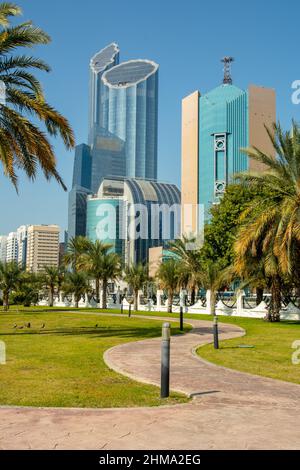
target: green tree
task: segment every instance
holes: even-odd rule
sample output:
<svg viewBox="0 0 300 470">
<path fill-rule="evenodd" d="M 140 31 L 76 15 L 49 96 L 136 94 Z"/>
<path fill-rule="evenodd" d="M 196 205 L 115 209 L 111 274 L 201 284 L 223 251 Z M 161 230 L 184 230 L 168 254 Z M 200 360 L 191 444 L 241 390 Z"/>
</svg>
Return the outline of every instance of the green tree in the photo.
<svg viewBox="0 0 300 470">
<path fill-rule="evenodd" d="M 87 294 L 89 290 L 89 282 L 87 274 L 83 272 L 68 272 L 65 277 L 62 288 L 65 294 L 70 294 L 74 295 L 75 299 L 75 308 L 78 308 L 81 297 Z"/>
<path fill-rule="evenodd" d="M 12 262 L 8 263 L 4 263 L 0 262 L 0 289 L 3 295 L 3 301 L 4 311 L 9 311 L 9 296 L 13 290 L 17 290 L 20 284 L 21 280 L 22 271 L 16 262 Z"/>
<path fill-rule="evenodd" d="M 149 279 L 148 266 L 140 263 L 135 265 L 128 266 L 125 270 L 124 279 L 133 291 L 134 295 L 134 310 L 137 311 L 138 309 L 138 293 L 145 285 Z"/>
<path fill-rule="evenodd" d="M 107 309 L 107 290 L 109 281 L 114 282 L 121 274 L 121 264 L 120 259 L 118 255 L 114 253 L 107 253 L 102 256 L 101 269 L 102 291 L 102 309 Z"/>
<path fill-rule="evenodd" d="M 170 251 L 174 253 L 181 263 L 181 277 L 183 285 L 191 290 L 191 301 L 193 305 L 195 302 L 196 292 L 198 275 L 200 268 L 200 247 L 197 247 L 197 241 L 196 237 L 192 236 L 185 236 L 185 234 L 182 238 L 170 243 L 169 244 Z"/>
<path fill-rule="evenodd" d="M 300 276 L 300 270 L 298 261 L 300 240 L 300 128 L 293 122 L 291 132 L 284 132 L 279 124 L 274 124 L 272 129 L 266 129 L 277 155 L 275 159 L 256 148 L 245 149 L 244 152 L 251 158 L 265 165 L 266 170 L 261 174 L 249 173 L 240 175 L 240 180 L 245 184 L 257 190 L 264 189 L 264 197 L 255 197 L 243 213 L 241 218 L 242 224 L 238 234 L 238 238 L 235 248 L 238 257 L 244 257 L 251 253 L 253 257 L 263 257 L 265 261 L 265 268 L 270 280 L 272 298 L 269 319 L 273 321 L 280 321 L 282 278 L 287 275 L 299 282 Z"/>
<path fill-rule="evenodd" d="M 211 260 L 207 260 L 202 266 L 202 268 L 199 274 L 198 282 L 205 290 L 210 291 L 209 313 L 214 316 L 216 315 L 216 307 L 217 295 L 220 289 L 221 289 L 232 280 L 232 271 L 230 268 L 222 269 L 221 264 L 217 262 Z"/>
<path fill-rule="evenodd" d="M 42 273 L 41 274 L 41 278 L 43 285 L 44 288 L 48 291 L 49 297 L 49 307 L 53 307 L 55 291 L 58 286 L 59 280 L 59 268 L 55 266 L 45 266 Z"/>
<path fill-rule="evenodd" d="M 77 268 L 80 261 L 81 256 L 86 252 L 89 242 L 86 237 L 80 236 L 76 237 L 73 237 L 68 241 L 67 250 L 64 256 L 64 264 L 66 267 L 70 267 L 75 271 Z"/>
<path fill-rule="evenodd" d="M 229 184 L 225 193 L 219 204 L 212 207 L 211 212 L 211 218 L 205 229 L 205 238 L 204 245 L 201 251 L 201 258 L 205 260 L 217 261 L 221 268 L 225 268 L 233 264 L 235 255 L 234 250 L 234 244 L 239 226 L 240 222 L 240 217 L 243 212 L 258 193 L 258 189 L 239 184 Z"/>
<path fill-rule="evenodd" d="M 181 271 L 181 265 L 179 260 L 169 259 L 161 264 L 157 272 L 157 277 L 160 287 L 166 290 L 168 294 L 168 312 L 172 314 L 172 307 L 173 303 L 174 295 L 178 289 L 180 283 Z"/>
<path fill-rule="evenodd" d="M 99 240 L 93 241 L 86 239 L 79 239 L 79 256 L 77 256 L 77 269 L 86 271 L 95 281 L 96 290 L 96 294 L 97 304 L 100 300 L 100 285 L 104 278 L 105 274 L 105 269 L 107 269 L 105 258 L 109 253 L 113 245 L 105 244 Z"/>
<path fill-rule="evenodd" d="M 16 169 L 22 169 L 30 179 L 35 180 L 39 166 L 47 179 L 53 177 L 67 190 L 56 168 L 56 158 L 52 147 L 45 132 L 41 130 L 35 122 L 39 122 L 44 125 L 48 134 L 55 137 L 60 135 L 67 149 L 74 147 L 74 138 L 72 130 L 67 120 L 46 101 L 41 83 L 33 72 L 38 71 L 50 72 L 50 68 L 45 62 L 38 58 L 23 53 L 23 49 L 50 43 L 50 37 L 41 29 L 35 26 L 31 22 L 27 22 L 12 26 L 9 19 L 20 14 L 22 9 L 11 3 L 0 3 L 0 81 L 5 87 L 5 104 L 0 104 L 0 160 L 4 168 L 4 172 L 17 189 L 18 180 Z M 30 121 L 29 116 L 35 118 Z"/>
</svg>

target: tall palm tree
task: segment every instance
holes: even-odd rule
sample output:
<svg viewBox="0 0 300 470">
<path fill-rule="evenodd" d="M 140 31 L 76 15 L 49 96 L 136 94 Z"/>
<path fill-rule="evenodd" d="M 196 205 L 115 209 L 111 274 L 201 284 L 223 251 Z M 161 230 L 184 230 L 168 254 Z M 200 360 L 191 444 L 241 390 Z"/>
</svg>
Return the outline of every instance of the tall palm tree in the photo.
<svg viewBox="0 0 300 470">
<path fill-rule="evenodd" d="M 121 262 L 120 258 L 117 254 L 113 253 L 107 253 L 102 256 L 101 267 L 102 292 L 102 309 L 107 309 L 107 294 L 108 282 L 116 280 L 121 274 Z"/>
<path fill-rule="evenodd" d="M 64 262 L 65 266 L 70 267 L 74 270 L 76 270 L 78 266 L 78 264 L 82 255 L 86 252 L 89 242 L 86 237 L 80 236 L 72 238 L 68 241 L 68 243 L 67 250 L 64 256 Z"/>
<path fill-rule="evenodd" d="M 23 49 L 50 43 L 50 37 L 41 29 L 34 26 L 31 22 L 27 22 L 12 26 L 9 21 L 9 17 L 21 14 L 21 8 L 11 3 L 0 3 L 0 83 L 3 95 L 0 104 L 0 160 L 4 168 L 4 172 L 17 189 L 18 180 L 16 169 L 24 170 L 29 179 L 35 180 L 39 166 L 47 179 L 53 177 L 67 190 L 56 168 L 56 158 L 52 147 L 45 132 L 42 131 L 36 123 L 37 120 L 44 125 L 48 134 L 55 137 L 60 135 L 67 149 L 74 147 L 74 137 L 73 132 L 67 120 L 46 101 L 41 83 L 34 74 L 35 70 L 49 72 L 50 68 L 45 62 L 38 58 L 23 53 Z M 22 51 L 19 55 L 15 52 L 19 49 Z M 29 119 L 30 114 L 35 121 Z"/>
<path fill-rule="evenodd" d="M 192 236 L 184 236 L 180 239 L 169 243 L 169 248 L 178 258 L 181 262 L 182 272 L 185 272 L 185 287 L 190 288 L 191 292 L 191 303 L 194 304 L 195 302 L 197 284 L 198 274 L 200 270 L 200 250 L 197 246 L 197 241 L 196 237 Z"/>
<path fill-rule="evenodd" d="M 97 304 L 100 300 L 100 284 L 103 279 L 104 271 L 104 259 L 108 254 L 113 245 L 105 244 L 99 240 L 93 241 L 86 239 L 79 239 L 79 255 L 77 258 L 77 268 L 85 271 L 89 273 L 90 277 L 95 280 L 96 294 Z"/>
<path fill-rule="evenodd" d="M 86 295 L 89 289 L 89 283 L 88 278 L 86 273 L 82 272 L 68 272 L 65 277 L 63 285 L 63 290 L 66 294 L 70 294 L 74 295 L 75 299 L 75 308 L 79 308 L 79 302 L 82 296 Z"/>
<path fill-rule="evenodd" d="M 9 296 L 12 291 L 17 289 L 21 281 L 21 277 L 22 271 L 16 262 L 4 263 L 0 262 L 0 289 L 3 294 L 3 302 L 4 310 L 7 311 L 9 310 Z"/>
<path fill-rule="evenodd" d="M 161 264 L 157 272 L 157 277 L 159 285 L 168 292 L 168 313 L 172 313 L 172 307 L 173 303 L 174 295 L 178 289 L 180 280 L 181 270 L 181 266 L 180 261 L 174 259 L 170 259 Z"/>
<path fill-rule="evenodd" d="M 244 149 L 245 153 L 253 159 L 264 164 L 266 169 L 263 173 L 258 174 L 252 173 L 239 175 L 239 179 L 245 184 L 251 185 L 261 189 L 261 195 L 257 196 L 242 215 L 242 223 L 235 249 L 238 256 L 243 257 L 249 252 L 256 256 L 264 256 L 266 269 L 271 279 L 271 289 L 272 299 L 269 319 L 273 321 L 280 321 L 281 297 L 281 275 L 287 275 L 299 278 L 299 268 L 298 257 L 300 242 L 300 130 L 298 125 L 293 122 L 291 132 L 284 132 L 279 124 L 274 124 L 272 129 L 266 129 L 277 155 L 275 159 L 271 156 L 264 153 L 257 148 Z"/>
<path fill-rule="evenodd" d="M 216 316 L 216 308 L 217 296 L 218 292 L 232 277 L 232 270 L 228 268 L 229 269 L 221 270 L 219 263 L 215 262 L 211 260 L 207 260 L 203 265 L 201 270 L 198 275 L 198 281 L 201 286 L 208 291 L 210 291 L 210 295 L 209 314 Z"/>
<path fill-rule="evenodd" d="M 124 277 L 125 282 L 132 288 L 134 295 L 134 310 L 137 311 L 138 309 L 138 292 L 142 289 L 149 279 L 148 266 L 141 263 L 137 264 L 126 267 Z"/>
<path fill-rule="evenodd" d="M 49 295 L 49 307 L 53 307 L 55 291 L 58 285 L 59 279 L 59 268 L 55 266 L 45 266 L 42 273 L 41 272 L 41 277 L 43 285 L 48 291 Z"/>
</svg>

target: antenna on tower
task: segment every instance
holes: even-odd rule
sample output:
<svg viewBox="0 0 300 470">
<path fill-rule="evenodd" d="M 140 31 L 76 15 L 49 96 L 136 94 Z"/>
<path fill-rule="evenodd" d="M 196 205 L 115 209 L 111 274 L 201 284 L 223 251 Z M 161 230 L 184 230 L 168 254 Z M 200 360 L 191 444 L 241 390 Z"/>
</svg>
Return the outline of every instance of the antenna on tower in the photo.
<svg viewBox="0 0 300 470">
<path fill-rule="evenodd" d="M 233 82 L 231 74 L 231 65 L 234 61 L 234 58 L 230 56 L 225 56 L 221 61 L 224 65 L 224 76 L 223 83 L 226 84 L 230 84 L 230 86 Z"/>
</svg>

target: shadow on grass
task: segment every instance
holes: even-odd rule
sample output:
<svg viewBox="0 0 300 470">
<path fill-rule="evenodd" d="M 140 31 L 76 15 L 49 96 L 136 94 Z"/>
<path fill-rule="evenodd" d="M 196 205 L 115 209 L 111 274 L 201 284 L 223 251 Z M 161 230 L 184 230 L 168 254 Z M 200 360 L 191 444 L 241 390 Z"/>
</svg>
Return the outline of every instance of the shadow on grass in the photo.
<svg viewBox="0 0 300 470">
<path fill-rule="evenodd" d="M 129 327 L 125 328 L 102 327 L 100 326 L 97 328 L 89 327 L 67 328 L 63 328 L 39 330 L 32 329 L 1 333 L 1 336 L 37 336 L 35 335 L 44 336 L 86 336 L 98 338 L 102 337 L 115 337 L 113 336 L 128 338 L 128 337 L 135 338 L 145 339 L 159 337 L 161 334 L 161 328 L 133 328 Z M 179 329 L 172 329 L 172 335 L 180 333 Z"/>
</svg>

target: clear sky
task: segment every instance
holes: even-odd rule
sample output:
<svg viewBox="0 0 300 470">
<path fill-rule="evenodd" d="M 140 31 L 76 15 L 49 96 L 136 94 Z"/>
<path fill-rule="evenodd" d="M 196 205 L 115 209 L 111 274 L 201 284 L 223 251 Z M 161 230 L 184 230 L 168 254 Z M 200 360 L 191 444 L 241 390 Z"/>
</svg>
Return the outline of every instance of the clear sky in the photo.
<svg viewBox="0 0 300 470">
<path fill-rule="evenodd" d="M 138 58 L 151 59 L 160 64 L 159 129 L 159 179 L 180 185 L 181 110 L 181 98 L 197 89 L 205 93 L 221 83 L 222 77 L 222 67 L 220 60 L 225 54 L 234 56 L 233 76 L 235 85 L 245 88 L 252 83 L 277 89 L 278 117 L 285 127 L 289 126 L 292 117 L 300 121 L 300 107 L 291 103 L 291 83 L 300 78 L 299 37 L 300 0 L 254 0 L 250 1 L 232 0 L 126 0 L 105 1 L 101 0 L 14 0 L 24 9 L 24 20 L 30 19 L 47 31 L 52 37 L 52 44 L 38 48 L 34 53 L 40 56 L 50 64 L 53 70 L 51 74 L 42 76 L 46 96 L 51 103 L 68 117 L 75 131 L 77 144 L 87 140 L 89 58 L 113 40 L 121 47 L 121 60 Z M 18 196 L 0 170 L 0 235 L 16 229 L 20 224 L 58 223 L 63 229 L 67 229 L 67 194 L 54 182 L 48 183 L 41 177 L 33 184 L 20 175 Z M 58 161 L 58 167 L 69 188 L 72 178 L 73 152 L 67 153 L 59 141 L 55 145 Z"/>
</svg>

